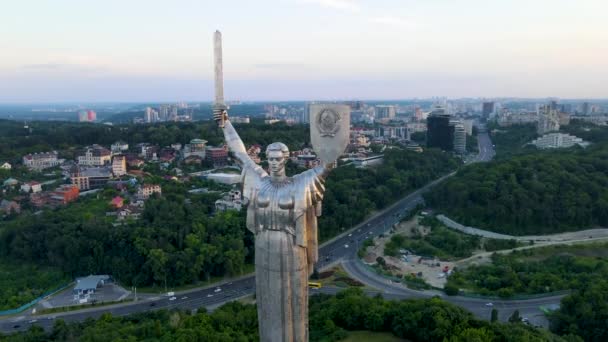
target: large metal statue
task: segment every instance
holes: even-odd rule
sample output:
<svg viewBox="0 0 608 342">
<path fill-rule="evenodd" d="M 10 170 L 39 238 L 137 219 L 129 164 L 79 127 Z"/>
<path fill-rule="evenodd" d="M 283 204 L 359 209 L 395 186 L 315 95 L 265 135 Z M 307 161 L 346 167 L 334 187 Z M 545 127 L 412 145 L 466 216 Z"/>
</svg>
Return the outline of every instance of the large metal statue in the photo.
<svg viewBox="0 0 608 342">
<path fill-rule="evenodd" d="M 311 139 L 322 161 L 322 165 L 292 177 L 286 177 L 285 165 L 289 155 L 288 146 L 279 142 L 271 143 L 266 150 L 269 173 L 250 159 L 240 138 L 229 120 L 223 97 L 221 43 L 221 34 L 215 32 L 215 65 L 216 95 L 214 109 L 214 118 L 223 131 L 227 145 L 242 168 L 244 202 L 247 206 L 246 226 L 255 236 L 255 258 L 256 292 L 260 340 L 266 342 L 293 341 L 308 342 L 308 279 L 318 258 L 317 217 L 321 215 L 321 204 L 324 193 L 324 180 L 338 156 L 343 152 L 348 142 L 350 115 L 348 107 L 340 105 L 311 105 Z"/>
</svg>

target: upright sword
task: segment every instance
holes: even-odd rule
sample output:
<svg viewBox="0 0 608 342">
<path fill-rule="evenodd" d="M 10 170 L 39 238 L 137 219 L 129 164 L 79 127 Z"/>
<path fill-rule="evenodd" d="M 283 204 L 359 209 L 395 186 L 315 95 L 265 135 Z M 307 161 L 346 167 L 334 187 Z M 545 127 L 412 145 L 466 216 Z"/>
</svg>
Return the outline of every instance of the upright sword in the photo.
<svg viewBox="0 0 608 342">
<path fill-rule="evenodd" d="M 227 107 L 224 100 L 223 77 L 222 45 L 221 31 L 217 30 L 214 33 L 214 73 L 215 95 L 215 99 L 213 109 L 214 116 L 221 118 L 218 123 L 219 127 L 224 127 L 224 122 L 227 111 Z"/>
</svg>

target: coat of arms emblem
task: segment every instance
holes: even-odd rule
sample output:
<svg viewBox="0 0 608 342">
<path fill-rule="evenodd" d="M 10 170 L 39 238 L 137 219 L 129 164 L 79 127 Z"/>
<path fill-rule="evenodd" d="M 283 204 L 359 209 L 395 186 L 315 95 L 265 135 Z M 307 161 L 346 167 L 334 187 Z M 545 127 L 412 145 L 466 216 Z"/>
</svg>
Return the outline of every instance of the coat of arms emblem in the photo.
<svg viewBox="0 0 608 342">
<path fill-rule="evenodd" d="M 310 111 L 311 137 L 311 142 L 315 151 L 320 159 L 326 163 L 334 162 L 344 151 L 349 142 L 350 124 L 350 107 L 340 104 L 312 104 L 308 106 Z"/>
</svg>

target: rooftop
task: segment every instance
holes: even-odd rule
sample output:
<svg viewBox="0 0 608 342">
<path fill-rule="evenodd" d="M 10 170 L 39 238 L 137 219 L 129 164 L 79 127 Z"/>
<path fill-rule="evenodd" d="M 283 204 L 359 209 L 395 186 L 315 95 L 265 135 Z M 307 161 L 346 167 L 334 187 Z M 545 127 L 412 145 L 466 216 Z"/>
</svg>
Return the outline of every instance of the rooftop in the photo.
<svg viewBox="0 0 608 342">
<path fill-rule="evenodd" d="M 110 279 L 109 275 L 91 275 L 86 277 L 77 279 L 76 280 L 77 283 L 74 288 L 76 290 L 85 290 L 97 288 L 100 282 L 105 281 Z"/>
</svg>

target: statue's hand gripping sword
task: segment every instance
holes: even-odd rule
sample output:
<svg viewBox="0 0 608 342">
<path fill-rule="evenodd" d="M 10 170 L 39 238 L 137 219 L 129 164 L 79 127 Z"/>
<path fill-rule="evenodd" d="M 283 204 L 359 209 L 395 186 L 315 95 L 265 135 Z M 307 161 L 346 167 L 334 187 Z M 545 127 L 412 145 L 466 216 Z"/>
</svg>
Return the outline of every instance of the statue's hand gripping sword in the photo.
<svg viewBox="0 0 608 342">
<path fill-rule="evenodd" d="M 221 33 L 219 30 L 214 33 L 214 73 L 215 95 L 215 99 L 213 107 L 213 113 L 214 119 L 218 124 L 219 127 L 223 128 L 225 120 L 227 119 L 227 107 L 224 101 L 223 82 L 223 72 L 222 49 Z"/>
</svg>

